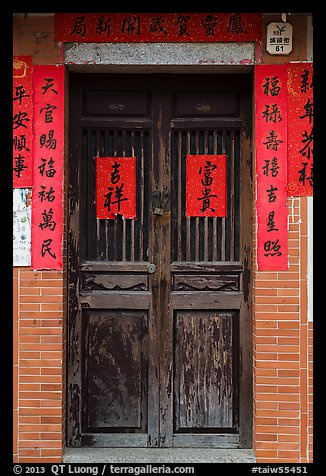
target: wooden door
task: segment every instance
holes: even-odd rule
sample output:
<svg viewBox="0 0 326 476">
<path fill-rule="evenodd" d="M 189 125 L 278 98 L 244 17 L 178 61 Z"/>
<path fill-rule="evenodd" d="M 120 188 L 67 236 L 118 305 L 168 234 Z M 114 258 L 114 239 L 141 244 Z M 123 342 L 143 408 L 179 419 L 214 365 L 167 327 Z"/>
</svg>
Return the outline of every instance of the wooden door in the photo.
<svg viewBox="0 0 326 476">
<path fill-rule="evenodd" d="M 251 187 L 250 116 L 251 78 L 245 75 L 114 75 L 70 74 L 69 228 L 68 247 L 69 291 L 68 368 L 68 446 L 131 447 L 251 447 L 251 373 L 250 280 Z M 227 218 L 186 217 L 185 165 L 186 155 L 217 154 L 227 154 Z M 98 220 L 95 213 L 95 156 L 110 157 L 136 157 L 136 220 L 124 219 L 118 215 L 115 219 Z M 161 194 L 161 205 L 154 204 L 154 194 Z"/>
</svg>

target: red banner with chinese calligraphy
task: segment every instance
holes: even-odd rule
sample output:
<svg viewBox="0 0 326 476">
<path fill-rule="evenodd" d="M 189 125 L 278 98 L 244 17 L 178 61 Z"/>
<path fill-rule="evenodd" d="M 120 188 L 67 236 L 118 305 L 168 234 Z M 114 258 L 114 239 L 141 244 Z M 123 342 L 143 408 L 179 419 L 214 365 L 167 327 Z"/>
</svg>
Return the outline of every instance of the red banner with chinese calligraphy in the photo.
<svg viewBox="0 0 326 476">
<path fill-rule="evenodd" d="M 288 179 L 287 192 L 288 196 L 313 196 L 313 67 L 312 63 L 290 63 L 287 65 L 288 97 Z"/>
<path fill-rule="evenodd" d="M 55 35 L 56 41 L 65 42 L 250 42 L 262 40 L 262 13 L 256 13 L 56 13 L 55 18 Z"/>
<path fill-rule="evenodd" d="M 32 86 L 32 56 L 14 56 L 13 59 L 13 188 L 23 188 L 32 186 L 33 158 L 33 109 Z"/>
<path fill-rule="evenodd" d="M 227 217 L 227 193 L 226 178 L 227 172 L 226 155 L 186 155 L 186 217 Z"/>
<path fill-rule="evenodd" d="M 31 265 L 32 269 L 62 269 L 63 195 L 64 130 L 64 66 L 34 66 L 33 77 L 34 112 L 34 157 L 33 180 L 32 213 L 32 234 Z"/>
<path fill-rule="evenodd" d="M 117 215 L 121 215 L 126 219 L 131 219 L 136 218 L 136 157 L 96 157 L 96 217 L 99 219 L 114 219 Z"/>
<path fill-rule="evenodd" d="M 258 224 L 257 245 L 258 270 L 283 270 L 288 269 L 287 203 L 286 187 L 287 183 L 287 76 L 286 65 L 258 65 L 255 69 L 256 134 L 256 161 L 257 183 L 257 220 Z"/>
</svg>

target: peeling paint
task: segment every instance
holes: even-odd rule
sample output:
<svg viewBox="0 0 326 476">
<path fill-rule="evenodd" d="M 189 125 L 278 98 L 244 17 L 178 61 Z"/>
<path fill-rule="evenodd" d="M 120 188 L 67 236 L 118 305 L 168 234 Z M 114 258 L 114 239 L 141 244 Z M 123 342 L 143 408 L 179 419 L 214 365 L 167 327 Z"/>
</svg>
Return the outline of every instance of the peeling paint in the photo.
<svg viewBox="0 0 326 476">
<path fill-rule="evenodd" d="M 255 64 L 260 64 L 262 61 L 262 42 L 258 41 L 255 44 L 255 49 L 254 60 Z"/>
<path fill-rule="evenodd" d="M 240 61 L 240 64 L 243 65 L 247 64 L 249 65 L 253 64 L 252 60 L 250 59 L 244 59 Z"/>
</svg>

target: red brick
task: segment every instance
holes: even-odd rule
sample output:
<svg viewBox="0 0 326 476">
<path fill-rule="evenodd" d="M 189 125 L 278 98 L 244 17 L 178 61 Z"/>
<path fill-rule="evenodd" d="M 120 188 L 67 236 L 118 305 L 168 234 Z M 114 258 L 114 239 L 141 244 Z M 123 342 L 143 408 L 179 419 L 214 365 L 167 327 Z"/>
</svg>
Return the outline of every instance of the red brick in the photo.
<svg viewBox="0 0 326 476">
<path fill-rule="evenodd" d="M 62 382 L 62 378 L 61 376 L 53 375 L 43 375 L 39 374 L 41 375 L 21 375 L 20 378 L 20 383 L 31 383 L 36 382 L 41 384 L 44 383 L 60 383 Z M 36 369 L 26 369 L 29 370 L 38 370 Z"/>
<path fill-rule="evenodd" d="M 40 370 L 39 366 L 35 367 L 29 366 L 24 367 L 20 366 L 19 370 L 20 380 L 20 384 L 22 382 L 21 377 L 23 378 L 25 376 L 35 376 L 40 375 Z M 37 382 L 37 379 L 36 380 Z"/>
<path fill-rule="evenodd" d="M 259 410 L 257 408 L 256 413 L 257 418 L 262 416 L 266 416 L 267 415 L 271 417 L 276 417 L 281 418 L 290 417 L 298 419 L 299 417 L 299 412 L 294 410 L 283 410 L 279 409 L 275 410 L 268 409 L 268 410 L 265 409 Z"/>
<path fill-rule="evenodd" d="M 62 414 L 62 409 L 60 408 L 36 408 L 38 409 L 32 408 L 27 407 L 25 408 L 21 408 L 20 410 L 20 414 L 23 415 L 33 415 L 37 414 L 39 416 L 47 416 L 54 415 L 61 416 Z"/>
<path fill-rule="evenodd" d="M 259 385 L 265 384 L 270 385 L 276 386 L 277 385 L 288 385 L 299 386 L 299 378 L 293 378 L 289 377 L 285 378 L 276 377 L 278 378 L 262 377 L 257 377 L 255 382 Z"/>
<path fill-rule="evenodd" d="M 57 450 L 45 449 L 41 449 L 41 456 L 43 460 L 44 458 L 44 462 L 58 463 L 62 463 L 62 461 L 61 452 Z"/>
<path fill-rule="evenodd" d="M 36 444 L 35 441 L 25 441 L 23 444 L 24 448 L 34 448 L 36 447 L 37 449 L 42 448 L 54 448 L 61 449 L 62 447 L 62 442 L 61 440 L 55 441 L 51 440 L 47 441 L 43 441 L 39 440 Z"/>
<path fill-rule="evenodd" d="M 269 434 L 265 433 L 263 434 L 256 434 L 256 438 L 257 442 L 263 442 L 263 443 L 267 441 L 271 441 L 276 442 L 278 438 L 278 435 L 276 434 Z M 275 446 L 275 443 L 274 444 Z"/>
<path fill-rule="evenodd" d="M 21 351 L 19 354 L 19 358 L 22 359 L 40 359 L 41 355 L 41 353 L 40 352 L 30 351 Z"/>
<path fill-rule="evenodd" d="M 278 360 L 281 361 L 299 361 L 299 354 L 297 353 L 287 354 L 279 353 L 278 356 Z"/>
<path fill-rule="evenodd" d="M 38 416 L 24 415 L 20 415 L 19 419 L 21 424 L 36 424 L 40 423 L 40 417 Z"/>
<path fill-rule="evenodd" d="M 23 303 L 19 305 L 19 310 L 22 312 L 26 311 L 24 312 L 40 311 L 40 304 Z"/>
<path fill-rule="evenodd" d="M 19 462 L 23 463 L 26 462 L 35 462 L 35 460 L 34 458 L 40 457 L 40 450 L 35 448 L 36 449 L 20 449 L 19 453 L 21 457 L 31 456 L 34 459 L 21 458 L 20 457 Z"/>
<path fill-rule="evenodd" d="M 267 425 L 256 425 L 256 432 L 267 433 L 276 432 L 274 433 L 281 434 L 286 434 L 299 435 L 299 427 L 293 426 L 284 426 L 282 427 L 278 425 L 271 426 Z"/>
<path fill-rule="evenodd" d="M 277 456 L 277 450 L 269 450 L 257 449 L 256 452 L 257 457 L 259 458 L 263 458 L 263 457 L 267 458 L 271 458 L 275 459 Z"/>
<path fill-rule="evenodd" d="M 278 409 L 279 404 L 277 402 L 265 401 L 256 401 L 255 403 L 257 411 L 260 409 L 267 410 L 269 414 L 270 409 L 271 410 L 275 410 Z"/>
<path fill-rule="evenodd" d="M 291 458 L 296 458 L 293 460 L 298 462 L 300 457 L 299 455 L 299 451 L 292 451 L 294 450 L 285 451 L 281 450 L 283 451 L 278 451 L 278 457 L 281 458 L 285 458 L 285 459 L 288 463 L 290 457 Z"/>
<path fill-rule="evenodd" d="M 63 288 L 61 287 L 55 286 L 57 287 L 41 287 L 40 290 L 42 296 L 53 296 L 51 295 L 63 297 Z M 43 284 L 43 281 L 40 283 Z"/>
<path fill-rule="evenodd" d="M 22 432 L 38 433 L 47 432 L 59 432 L 62 430 L 62 426 L 57 424 L 58 425 L 45 425 L 39 424 L 37 425 L 21 425 L 20 429 L 21 429 Z"/>
<path fill-rule="evenodd" d="M 40 296 L 40 288 L 38 287 L 22 287 L 21 285 L 20 290 L 20 299 L 21 301 L 22 297 L 29 296 Z"/>
<path fill-rule="evenodd" d="M 61 418 L 57 416 L 41 416 L 41 424 L 60 424 L 61 422 Z"/>
<path fill-rule="evenodd" d="M 299 346 L 293 346 L 287 345 L 289 346 L 283 345 L 276 345 L 278 344 L 272 345 L 268 345 L 264 344 L 264 345 L 258 343 L 256 346 L 257 352 L 263 352 L 261 353 L 270 352 L 275 352 L 284 354 L 289 353 L 295 353 L 299 354 Z"/>
</svg>

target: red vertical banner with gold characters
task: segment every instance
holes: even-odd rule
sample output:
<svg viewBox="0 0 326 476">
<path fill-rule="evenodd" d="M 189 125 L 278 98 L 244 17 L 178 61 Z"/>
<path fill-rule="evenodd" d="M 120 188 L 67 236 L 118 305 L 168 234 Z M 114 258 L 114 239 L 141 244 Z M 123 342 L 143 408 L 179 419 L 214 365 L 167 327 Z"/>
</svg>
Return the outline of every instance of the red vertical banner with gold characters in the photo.
<svg viewBox="0 0 326 476">
<path fill-rule="evenodd" d="M 23 188 L 32 186 L 33 158 L 33 105 L 32 82 L 32 70 L 33 68 L 31 56 L 14 56 L 13 59 L 13 155 L 13 188 Z"/>
<path fill-rule="evenodd" d="M 286 190 L 287 182 L 287 74 L 286 65 L 256 65 L 255 70 L 255 103 L 256 107 L 255 122 L 257 192 L 257 261 L 259 270 L 283 270 L 288 269 L 288 236 L 287 194 Z"/>
<path fill-rule="evenodd" d="M 33 179 L 32 214 L 31 255 L 31 269 L 49 269 L 62 270 L 63 210 L 63 173 L 64 151 L 64 66 L 46 66 L 36 65 L 33 71 L 34 123 L 34 156 Z"/>
<path fill-rule="evenodd" d="M 227 171 L 226 155 L 186 155 L 186 217 L 227 217 L 227 176 L 226 178 Z"/>
<path fill-rule="evenodd" d="M 288 109 L 288 179 L 287 192 L 288 196 L 313 196 L 313 63 L 289 63 L 287 66 Z"/>
<path fill-rule="evenodd" d="M 136 218 L 136 157 L 96 157 L 96 195 L 95 199 L 96 205 L 96 217 L 99 219 L 114 219 L 117 215 L 121 215 L 124 219 L 132 219 Z"/>
</svg>

